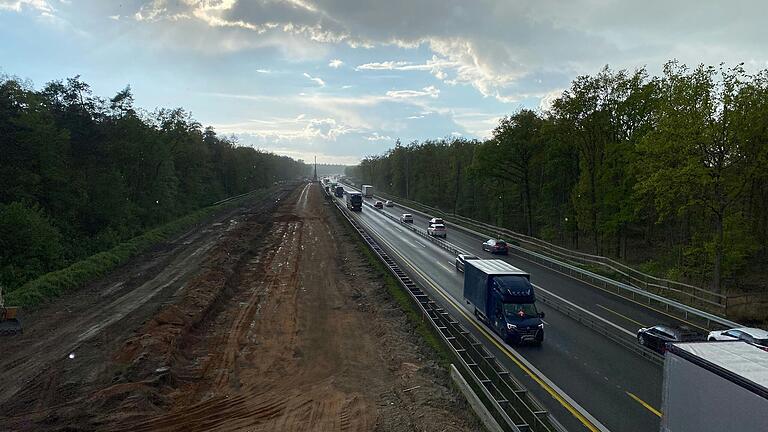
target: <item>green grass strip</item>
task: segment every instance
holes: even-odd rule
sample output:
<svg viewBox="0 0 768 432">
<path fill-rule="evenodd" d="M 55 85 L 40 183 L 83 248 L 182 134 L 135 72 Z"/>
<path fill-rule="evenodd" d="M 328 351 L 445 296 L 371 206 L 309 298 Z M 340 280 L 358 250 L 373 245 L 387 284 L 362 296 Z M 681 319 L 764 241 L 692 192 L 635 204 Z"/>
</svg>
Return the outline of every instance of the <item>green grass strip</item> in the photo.
<svg viewBox="0 0 768 432">
<path fill-rule="evenodd" d="M 9 306 L 32 307 L 37 306 L 48 300 L 78 289 L 91 282 L 101 277 L 130 259 L 142 253 L 184 231 L 217 212 L 238 205 L 246 199 L 264 195 L 267 191 L 260 191 L 254 194 L 224 203 L 203 208 L 148 231 L 143 234 L 121 243 L 106 251 L 100 252 L 74 263 L 67 267 L 48 273 L 28 282 L 5 296 L 5 304 Z"/>
<path fill-rule="evenodd" d="M 424 316 L 422 311 L 416 305 L 409 295 L 394 276 L 387 269 L 376 254 L 372 251 L 368 245 L 350 225 L 344 220 L 340 220 L 341 224 L 351 237 L 356 247 L 363 255 L 381 280 L 390 296 L 404 312 L 416 331 L 434 352 L 441 367 L 446 368 L 453 362 L 454 354 L 449 350 Z"/>
</svg>

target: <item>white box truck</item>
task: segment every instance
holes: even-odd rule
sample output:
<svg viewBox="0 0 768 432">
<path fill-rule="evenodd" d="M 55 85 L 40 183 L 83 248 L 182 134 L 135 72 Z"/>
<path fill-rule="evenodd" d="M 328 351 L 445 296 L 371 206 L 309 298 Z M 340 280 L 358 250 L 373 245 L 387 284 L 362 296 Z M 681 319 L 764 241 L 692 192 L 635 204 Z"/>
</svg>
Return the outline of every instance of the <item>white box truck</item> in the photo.
<svg viewBox="0 0 768 432">
<path fill-rule="evenodd" d="M 768 430 L 768 352 L 758 347 L 742 341 L 732 342 L 699 342 L 670 344 L 665 356 L 662 395 L 662 432 L 719 432 L 728 431 L 755 432 Z"/>
<path fill-rule="evenodd" d="M 367 198 L 372 198 L 373 196 L 373 190 L 374 190 L 372 185 L 362 185 L 361 192 L 362 190 L 362 195 Z"/>
</svg>

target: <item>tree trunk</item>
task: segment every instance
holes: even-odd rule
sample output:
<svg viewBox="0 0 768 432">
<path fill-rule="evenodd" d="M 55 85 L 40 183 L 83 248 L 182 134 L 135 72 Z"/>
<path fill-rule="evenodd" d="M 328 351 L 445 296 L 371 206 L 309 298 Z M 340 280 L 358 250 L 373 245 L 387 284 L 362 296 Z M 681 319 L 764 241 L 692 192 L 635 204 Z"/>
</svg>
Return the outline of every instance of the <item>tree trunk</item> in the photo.
<svg viewBox="0 0 768 432">
<path fill-rule="evenodd" d="M 532 220 L 531 199 L 530 188 L 530 184 L 528 174 L 526 170 L 523 180 L 524 184 L 525 204 L 527 235 L 529 236 L 533 236 Z"/>
<path fill-rule="evenodd" d="M 715 249 L 713 277 L 713 288 L 715 292 L 720 293 L 721 291 L 721 281 L 723 250 L 724 237 L 723 216 L 721 211 L 720 213 L 716 215 L 716 228 Z"/>
<path fill-rule="evenodd" d="M 597 222 L 596 193 L 595 164 L 593 163 L 590 169 L 590 208 L 592 223 L 592 228 L 594 247 L 595 254 L 600 255 L 599 239 Z"/>
<path fill-rule="evenodd" d="M 457 207 L 459 199 L 460 183 L 461 160 L 457 158 L 456 166 L 455 183 L 455 191 L 453 211 L 454 215 L 457 213 Z"/>
</svg>

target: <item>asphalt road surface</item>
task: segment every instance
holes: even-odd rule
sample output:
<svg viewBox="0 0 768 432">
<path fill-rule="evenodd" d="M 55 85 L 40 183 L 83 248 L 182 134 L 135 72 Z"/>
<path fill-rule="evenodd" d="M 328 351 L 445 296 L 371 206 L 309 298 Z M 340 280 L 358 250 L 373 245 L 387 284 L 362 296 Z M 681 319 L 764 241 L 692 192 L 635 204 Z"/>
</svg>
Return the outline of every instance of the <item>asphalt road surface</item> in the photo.
<svg viewBox="0 0 768 432">
<path fill-rule="evenodd" d="M 382 214 L 386 211 L 396 216 L 411 211 L 396 206 L 379 210 L 365 204 L 363 211 L 354 215 L 392 254 L 415 279 L 419 280 L 427 291 L 482 341 L 491 352 L 570 430 L 600 430 L 601 426 L 613 431 L 658 431 L 660 423 L 662 369 L 566 316 L 542 304 L 537 306 L 546 313 L 545 341 L 541 347 L 526 346 L 512 347 L 505 344 L 474 318 L 470 307 L 463 299 L 463 274 L 455 270 L 454 256 Z M 532 282 L 540 288 L 570 301 L 634 334 L 642 326 L 676 321 L 669 317 L 515 256 L 494 256 L 530 273 Z M 485 258 L 491 258 L 490 254 L 481 250 L 483 239 L 449 228 L 446 240 L 458 248 Z M 427 226 L 427 219 L 414 214 L 414 224 L 424 231 Z M 547 378 L 564 393 L 564 397 L 546 383 Z M 368 205 L 375 200 L 366 199 Z"/>
</svg>

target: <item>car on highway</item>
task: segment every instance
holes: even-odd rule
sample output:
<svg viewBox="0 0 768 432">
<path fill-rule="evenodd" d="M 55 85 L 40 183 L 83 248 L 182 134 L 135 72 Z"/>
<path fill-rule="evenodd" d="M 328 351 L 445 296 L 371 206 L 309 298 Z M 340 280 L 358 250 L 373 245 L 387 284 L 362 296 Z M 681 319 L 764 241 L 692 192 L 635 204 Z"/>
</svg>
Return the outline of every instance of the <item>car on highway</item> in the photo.
<svg viewBox="0 0 768 432">
<path fill-rule="evenodd" d="M 456 259 L 455 262 L 455 266 L 458 271 L 463 272 L 464 272 L 464 268 L 466 263 L 466 261 L 472 260 L 476 260 L 480 259 L 480 258 L 474 255 L 468 254 L 459 254 Z"/>
<path fill-rule="evenodd" d="M 414 222 L 412 214 L 409 214 L 405 213 L 407 214 L 402 214 L 400 218 L 401 223 L 412 223 Z"/>
<path fill-rule="evenodd" d="M 637 337 L 639 344 L 651 349 L 661 354 L 667 351 L 667 343 L 704 341 L 705 338 L 703 334 L 687 326 L 673 325 L 657 325 L 652 327 L 642 328 L 638 329 Z"/>
<path fill-rule="evenodd" d="M 508 254 L 508 246 L 506 242 L 502 240 L 498 239 L 490 239 L 483 243 L 482 247 L 483 251 L 487 251 L 493 254 Z"/>
<path fill-rule="evenodd" d="M 441 218 L 433 218 L 428 221 L 428 228 L 434 225 L 439 224 L 445 225 L 445 223 L 443 219 Z"/>
<path fill-rule="evenodd" d="M 387 200 L 384 205 L 387 207 L 393 207 L 394 205 L 394 204 L 391 200 Z"/>
<path fill-rule="evenodd" d="M 734 341 L 741 340 L 762 348 L 768 351 L 768 331 L 756 328 L 741 327 L 727 330 L 712 331 L 708 334 L 707 341 Z"/>
<path fill-rule="evenodd" d="M 383 203 L 381 201 L 377 201 L 374 203 L 374 207 L 378 209 L 383 209 Z"/>
<path fill-rule="evenodd" d="M 441 224 L 434 224 L 429 227 L 427 231 L 429 235 L 437 237 L 441 237 L 446 238 L 447 234 L 447 231 L 445 225 Z"/>
</svg>

